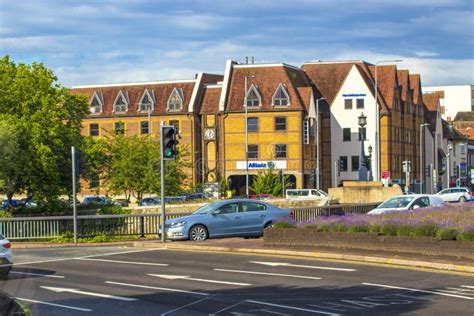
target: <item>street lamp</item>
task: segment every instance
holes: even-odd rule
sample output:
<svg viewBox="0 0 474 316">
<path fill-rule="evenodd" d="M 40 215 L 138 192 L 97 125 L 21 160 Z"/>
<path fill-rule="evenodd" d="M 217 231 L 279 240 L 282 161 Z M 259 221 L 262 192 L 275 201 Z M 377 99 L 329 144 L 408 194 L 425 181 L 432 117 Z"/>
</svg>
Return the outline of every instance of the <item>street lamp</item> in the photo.
<svg viewBox="0 0 474 316">
<path fill-rule="evenodd" d="M 423 192 L 423 174 L 424 170 L 423 165 L 423 152 L 422 141 L 422 137 L 424 130 L 424 128 L 430 125 L 431 124 L 425 123 L 421 124 L 420 125 L 420 167 L 419 165 L 420 171 L 420 194 L 424 193 Z M 425 138 L 426 137 L 423 137 L 423 141 Z"/>
<path fill-rule="evenodd" d="M 449 189 L 450 185 L 450 154 L 452 149 L 452 145 L 448 145 L 447 162 L 447 186 Z"/>
<path fill-rule="evenodd" d="M 377 66 L 382 63 L 387 63 L 391 62 L 392 63 L 400 62 L 403 60 L 399 59 L 395 59 L 397 60 L 381 60 L 376 62 L 375 65 L 375 98 L 376 116 L 376 120 L 375 143 L 375 148 L 376 170 L 376 180 L 380 182 L 380 174 L 381 170 L 380 165 L 380 140 L 379 136 L 380 130 L 380 111 L 378 103 L 378 89 L 377 70 Z"/>
<path fill-rule="evenodd" d="M 470 184 L 467 180 L 471 180 L 473 175 L 471 173 L 470 177 L 468 177 L 470 170 L 470 165 L 469 146 L 469 138 L 470 140 L 469 134 L 469 130 L 473 129 L 471 127 L 467 127 L 466 130 L 466 186 L 470 186 Z"/>
<path fill-rule="evenodd" d="M 373 150 L 372 145 L 370 145 L 368 146 L 369 160 L 369 164 L 368 169 L 370 173 L 369 174 L 369 181 L 373 181 L 373 177 L 372 164 L 372 154 Z"/>
<path fill-rule="evenodd" d="M 320 187 L 320 183 L 319 170 L 320 168 L 319 163 L 320 155 L 319 136 L 319 101 L 324 100 L 326 98 L 322 97 L 316 100 L 316 121 L 315 128 L 316 144 L 317 148 L 316 153 L 316 187 L 319 191 Z"/>
<path fill-rule="evenodd" d="M 362 112 L 360 116 L 358 118 L 358 123 L 360 127 L 359 137 L 361 142 L 360 152 L 359 163 L 359 180 L 362 181 L 367 181 L 367 168 L 365 159 L 364 142 L 365 138 L 364 127 L 366 126 L 367 122 L 367 118 Z"/>
<path fill-rule="evenodd" d="M 248 76 L 246 74 L 244 83 L 245 87 L 244 101 L 245 115 L 245 149 L 246 155 L 245 153 L 246 159 L 246 198 L 250 197 L 249 196 L 249 178 L 248 157 L 248 105 L 247 101 L 248 89 L 248 77 L 253 78 L 255 78 L 256 77 L 252 75 Z"/>
</svg>

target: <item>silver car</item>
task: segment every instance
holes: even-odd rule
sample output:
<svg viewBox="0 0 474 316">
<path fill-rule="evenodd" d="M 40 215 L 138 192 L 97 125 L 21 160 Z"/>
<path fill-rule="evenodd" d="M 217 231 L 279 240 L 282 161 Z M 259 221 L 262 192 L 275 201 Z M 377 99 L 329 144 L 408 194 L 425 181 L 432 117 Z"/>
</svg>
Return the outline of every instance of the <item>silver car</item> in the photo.
<svg viewBox="0 0 474 316">
<path fill-rule="evenodd" d="M 290 219 L 291 215 L 291 210 L 283 209 L 261 201 L 253 201 L 245 199 L 235 199 L 215 202 L 201 207 L 189 216 L 182 217 L 165 221 L 165 230 L 166 238 L 174 240 L 183 240 L 202 241 L 208 238 L 225 237 L 241 237 L 262 236 L 264 228 L 269 227 L 276 221 L 282 219 Z M 159 228 L 159 236 L 162 232 Z"/>
<path fill-rule="evenodd" d="M 11 244 L 9 240 L 7 239 L 2 235 L 0 235 L 0 279 L 5 279 L 8 275 L 13 265 L 13 258 L 11 250 Z"/>
<path fill-rule="evenodd" d="M 430 195 L 414 194 L 412 195 L 408 195 L 396 196 L 388 199 L 381 204 L 377 208 L 367 213 L 370 215 L 374 215 L 381 214 L 394 211 L 403 211 L 414 210 L 430 206 L 439 206 L 444 205 L 444 201 L 435 195 Z"/>
<path fill-rule="evenodd" d="M 470 189 L 465 187 L 456 187 L 452 188 L 447 188 L 437 193 L 436 195 L 446 202 L 462 202 L 471 201 L 473 196 L 472 197 L 472 193 Z"/>
</svg>

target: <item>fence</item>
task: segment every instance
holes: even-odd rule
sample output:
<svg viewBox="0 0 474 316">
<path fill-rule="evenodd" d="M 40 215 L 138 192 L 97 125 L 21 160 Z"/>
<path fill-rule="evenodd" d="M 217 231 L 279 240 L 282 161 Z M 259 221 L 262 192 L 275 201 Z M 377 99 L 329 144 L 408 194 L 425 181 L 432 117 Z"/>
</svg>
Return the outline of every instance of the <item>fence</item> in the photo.
<svg viewBox="0 0 474 316">
<path fill-rule="evenodd" d="M 161 223 L 161 214 L 129 214 L 125 215 L 82 215 L 77 217 L 78 221 L 78 238 L 91 237 L 103 234 L 109 236 L 143 236 L 153 234 L 157 234 L 157 229 Z M 72 236 L 73 229 L 73 216 L 52 216 L 48 217 L 34 217 L 0 218 L 0 233 L 10 240 L 33 239 L 46 239 L 57 238 L 66 235 Z M 295 220 L 299 222 L 307 221 L 321 216 L 342 215 L 353 213 L 366 213 L 377 206 L 372 204 L 359 204 L 355 205 L 339 205 L 320 207 L 302 207 L 294 208 Z M 184 216 L 189 215 L 189 213 L 169 213 L 165 215 L 167 220 Z"/>
</svg>

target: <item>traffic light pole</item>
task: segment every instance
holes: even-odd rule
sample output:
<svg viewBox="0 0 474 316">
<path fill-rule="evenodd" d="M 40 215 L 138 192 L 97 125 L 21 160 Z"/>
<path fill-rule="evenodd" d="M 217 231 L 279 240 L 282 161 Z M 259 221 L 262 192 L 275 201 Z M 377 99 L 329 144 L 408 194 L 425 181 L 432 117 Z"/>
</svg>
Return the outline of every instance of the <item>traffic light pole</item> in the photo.
<svg viewBox="0 0 474 316">
<path fill-rule="evenodd" d="M 161 174 L 160 172 L 161 178 L 161 240 L 164 244 L 165 242 L 165 222 L 166 218 L 165 203 L 165 186 L 164 167 L 165 161 L 163 155 L 164 142 L 163 139 L 164 139 L 163 134 L 163 126 L 161 126 L 160 135 L 160 145 L 161 151 L 160 160 Z"/>
<path fill-rule="evenodd" d="M 72 179 L 73 209 L 73 219 L 74 239 L 74 243 L 77 244 L 77 207 L 76 186 L 76 156 L 75 147 L 73 146 L 71 147 L 72 161 Z"/>
</svg>

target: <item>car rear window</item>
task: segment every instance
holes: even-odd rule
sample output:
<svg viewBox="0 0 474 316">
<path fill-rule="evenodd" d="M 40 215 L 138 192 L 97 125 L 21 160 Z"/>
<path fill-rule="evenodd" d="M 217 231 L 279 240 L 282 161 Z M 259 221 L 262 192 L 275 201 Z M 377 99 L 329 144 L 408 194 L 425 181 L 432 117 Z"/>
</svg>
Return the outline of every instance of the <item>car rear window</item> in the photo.
<svg viewBox="0 0 474 316">
<path fill-rule="evenodd" d="M 267 209 L 266 205 L 260 203 L 250 202 L 242 202 L 242 211 L 245 212 L 264 211 Z"/>
</svg>

